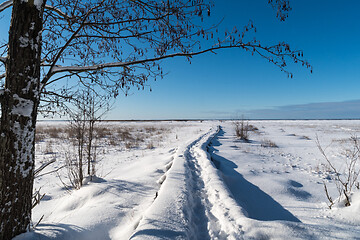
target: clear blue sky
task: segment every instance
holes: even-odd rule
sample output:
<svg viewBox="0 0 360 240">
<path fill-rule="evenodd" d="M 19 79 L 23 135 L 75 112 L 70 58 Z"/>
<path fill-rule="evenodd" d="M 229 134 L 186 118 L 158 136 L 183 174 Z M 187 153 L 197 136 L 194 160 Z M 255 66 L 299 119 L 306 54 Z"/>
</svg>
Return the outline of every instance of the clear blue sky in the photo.
<svg viewBox="0 0 360 240">
<path fill-rule="evenodd" d="M 356 100 L 360 99 L 359 91 L 360 87 L 360 22 L 359 18 L 360 0 L 311 0 L 291 1 L 292 10 L 286 22 L 279 21 L 274 10 L 267 4 L 267 0 L 216 0 L 212 13 L 214 19 L 226 18 L 220 27 L 230 29 L 234 26 L 243 26 L 252 18 L 257 28 L 257 38 L 266 43 L 276 43 L 283 41 L 290 43 L 292 47 L 304 50 L 305 57 L 313 65 L 314 71 L 311 75 L 308 70 L 299 66 L 291 66 L 290 70 L 296 75 L 291 80 L 276 67 L 261 58 L 236 49 L 194 57 L 191 64 L 181 58 L 169 60 L 163 63 L 169 74 L 163 79 L 151 84 L 153 91 L 132 91 L 132 95 L 118 98 L 113 111 L 108 115 L 108 119 L 157 119 L 180 118 L 232 118 L 238 114 L 250 118 L 360 118 L 360 104 Z"/>
<path fill-rule="evenodd" d="M 291 0 L 292 10 L 286 22 L 280 22 L 276 17 L 276 12 L 267 4 L 268 0 L 214 0 L 215 6 L 212 10 L 212 17 L 205 21 L 216 22 L 223 18 L 220 30 L 231 29 L 236 25 L 241 29 L 251 18 L 257 28 L 257 37 L 264 43 L 275 44 L 281 41 L 286 41 L 294 48 L 303 50 L 305 58 L 312 64 L 314 71 L 311 75 L 309 70 L 300 66 L 291 66 L 290 70 L 296 75 L 291 79 L 276 67 L 259 57 L 237 49 L 220 51 L 216 55 L 211 53 L 194 57 L 191 65 L 183 58 L 166 60 L 163 65 L 168 74 L 164 79 L 149 83 L 153 92 L 132 90 L 129 97 L 119 96 L 112 112 L 108 114 L 107 119 L 137 119 L 232 118 L 243 115 L 248 118 L 360 118 L 360 23 L 359 16 L 360 0 Z M 9 17 L 9 11 L 5 11 L 5 19 Z M 8 31 L 4 24 L 2 31 Z"/>
</svg>

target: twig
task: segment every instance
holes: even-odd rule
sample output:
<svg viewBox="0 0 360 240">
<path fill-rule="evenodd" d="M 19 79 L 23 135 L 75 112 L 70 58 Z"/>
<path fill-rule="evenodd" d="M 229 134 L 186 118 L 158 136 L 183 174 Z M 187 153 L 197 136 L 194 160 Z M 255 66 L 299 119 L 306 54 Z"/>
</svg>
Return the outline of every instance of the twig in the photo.
<svg viewBox="0 0 360 240">
<path fill-rule="evenodd" d="M 53 158 L 53 159 L 43 164 L 37 169 L 34 171 L 34 178 L 40 177 L 38 176 L 40 172 L 48 166 L 56 161 L 56 158 Z"/>
<path fill-rule="evenodd" d="M 328 192 L 327 186 L 326 185 L 324 181 L 323 183 L 326 195 L 330 203 L 330 205 L 328 205 L 329 209 L 331 209 L 334 204 L 334 203 L 331 197 Z"/>
</svg>

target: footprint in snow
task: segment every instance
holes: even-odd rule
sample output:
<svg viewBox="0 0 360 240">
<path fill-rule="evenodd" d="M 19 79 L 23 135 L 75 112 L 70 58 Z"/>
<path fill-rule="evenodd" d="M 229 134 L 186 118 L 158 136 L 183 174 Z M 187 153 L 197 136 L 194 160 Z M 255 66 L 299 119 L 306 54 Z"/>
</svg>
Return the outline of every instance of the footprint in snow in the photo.
<svg viewBox="0 0 360 240">
<path fill-rule="evenodd" d="M 298 188 L 303 187 L 303 185 L 302 184 L 298 182 L 293 180 L 289 180 L 289 182 L 288 182 L 290 186 Z"/>
<path fill-rule="evenodd" d="M 154 172 L 159 173 L 164 173 L 164 170 L 160 169 L 158 169 Z"/>
<path fill-rule="evenodd" d="M 173 148 L 169 150 L 169 153 L 175 153 L 177 149 L 178 148 Z"/>
<path fill-rule="evenodd" d="M 304 190 L 300 189 L 301 188 L 304 186 L 302 184 L 298 182 L 293 180 L 289 180 L 288 183 L 289 187 L 288 185 L 287 192 L 289 193 L 295 197 L 300 200 L 307 200 L 313 196 L 308 192 Z"/>
</svg>

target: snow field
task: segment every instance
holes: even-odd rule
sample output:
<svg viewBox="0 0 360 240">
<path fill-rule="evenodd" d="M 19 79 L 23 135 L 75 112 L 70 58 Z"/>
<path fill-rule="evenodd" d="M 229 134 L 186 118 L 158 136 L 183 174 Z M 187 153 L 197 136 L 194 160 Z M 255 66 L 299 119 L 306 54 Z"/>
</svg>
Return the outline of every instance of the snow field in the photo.
<svg viewBox="0 0 360 240">
<path fill-rule="evenodd" d="M 330 195 L 336 198 L 338 193 L 331 177 L 333 173 L 328 169 L 316 145 L 317 137 L 334 163 L 340 167 L 344 165 L 342 152 L 349 144 L 348 139 L 360 130 L 360 121 L 250 121 L 259 130 L 250 133 L 250 142 L 244 142 L 236 139 L 232 121 L 188 122 L 133 122 L 107 123 L 112 130 L 98 143 L 101 154 L 95 181 L 86 183 L 80 190 L 67 192 L 55 172 L 40 177 L 35 180 L 35 188 L 46 194 L 40 205 L 36 206 L 33 213 L 33 219 L 35 223 L 43 216 L 42 220 L 34 232 L 23 234 L 15 239 L 195 239 L 205 240 L 210 239 L 360 239 L 360 193 L 356 190 L 351 196 L 353 205 L 345 208 L 342 201 L 338 201 L 330 211 L 327 206 L 327 200 L 324 192 L 323 183 L 327 184 Z M 66 172 L 63 167 L 64 157 L 61 153 L 62 149 L 71 149 L 68 139 L 45 136 L 37 145 L 37 165 L 55 157 L 57 161 L 43 171 L 48 172 L 57 170 L 62 176 L 63 181 L 67 181 Z M 46 149 L 49 142 L 53 142 L 51 152 Z"/>
<path fill-rule="evenodd" d="M 350 214 L 350 209 L 340 205 L 338 209 L 329 210 L 326 205 L 327 201 L 323 186 L 323 181 L 327 184 L 332 196 L 336 197 L 336 188 L 330 173 L 324 167 L 324 160 L 317 148 L 315 140 L 317 136 L 325 146 L 331 145 L 327 150 L 333 158 L 334 163 L 341 165 L 342 161 L 338 153 L 345 147 L 336 143 L 348 138 L 359 129 L 360 121 L 251 121 L 250 123 L 258 127 L 259 131 L 250 133 L 250 142 L 244 142 L 236 140 L 231 122 L 223 124 L 223 131 L 214 139 L 211 154 L 226 184 L 237 203 L 247 211 L 249 217 L 242 223 L 244 239 L 357 239 L 360 234 L 358 214 Z M 264 139 L 273 141 L 279 147 L 266 147 L 262 146 Z M 355 201 L 351 207 L 357 212 L 358 201 Z"/>
<path fill-rule="evenodd" d="M 172 162 L 177 156 L 178 148 L 183 149 L 200 134 L 215 123 L 201 123 L 193 122 L 189 123 L 173 122 L 137 123 L 119 123 L 109 125 L 113 127 L 119 126 L 129 128 L 134 136 L 148 128 L 165 129 L 160 136 L 146 136 L 144 142 L 138 143 L 136 147 L 128 149 L 122 145 L 109 144 L 110 135 L 98 144 L 101 146 L 101 160 L 98 164 L 97 174 L 99 178 L 94 182 L 90 182 L 80 189 L 69 193 L 65 190 L 55 172 L 36 179 L 35 188 L 41 188 L 46 195 L 40 205 L 35 208 L 33 214 L 33 219 L 35 223 L 44 215 L 42 220 L 35 232 L 26 234 L 18 239 L 129 239 L 138 225 L 143 215 L 152 204 L 157 195 L 160 195 L 159 189 L 167 177 L 167 172 L 177 165 Z M 48 167 L 45 172 L 56 170 L 62 175 L 63 181 L 67 181 L 65 168 L 60 169 L 64 162 L 61 152 L 64 148 L 71 149 L 66 138 L 47 139 L 48 137 L 38 143 L 37 159 L 42 162 L 53 157 L 57 158 L 56 163 Z M 47 153 L 46 148 L 50 141 L 52 145 L 52 154 Z M 148 149 L 147 144 L 151 140 L 156 148 Z M 49 126 L 54 123 L 42 123 Z M 58 128 L 64 123 L 57 123 Z"/>
</svg>

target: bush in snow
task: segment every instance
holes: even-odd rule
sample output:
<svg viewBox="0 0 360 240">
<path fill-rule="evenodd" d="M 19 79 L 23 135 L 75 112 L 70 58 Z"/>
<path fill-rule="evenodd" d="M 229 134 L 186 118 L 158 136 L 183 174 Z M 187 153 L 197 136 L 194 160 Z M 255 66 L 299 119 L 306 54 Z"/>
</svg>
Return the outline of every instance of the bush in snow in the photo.
<svg viewBox="0 0 360 240">
<path fill-rule="evenodd" d="M 270 140 L 266 139 L 265 139 L 261 142 L 261 146 L 264 147 L 277 148 L 278 146 L 276 143 Z"/>
<path fill-rule="evenodd" d="M 249 140 L 249 132 L 252 128 L 251 124 L 250 126 L 247 120 L 246 122 L 244 119 L 240 119 L 242 120 L 237 120 L 233 122 L 235 131 L 236 137 L 242 140 L 247 141 Z"/>
<path fill-rule="evenodd" d="M 343 202 L 345 206 L 351 206 L 351 197 L 354 187 L 359 188 L 358 177 L 360 173 L 360 165 L 359 161 L 360 155 L 360 146 L 359 139 L 355 136 L 350 138 L 349 145 L 345 149 L 340 155 L 343 160 L 340 165 L 334 163 L 327 155 L 325 151 L 321 146 L 318 137 L 317 140 L 317 145 L 321 153 L 326 161 L 326 167 L 331 171 L 331 177 L 335 184 L 339 195 L 337 199 L 338 202 Z M 334 199 L 330 195 L 326 185 L 324 181 L 324 186 L 325 192 L 330 204 L 328 205 L 330 209 L 335 203 Z"/>
</svg>

